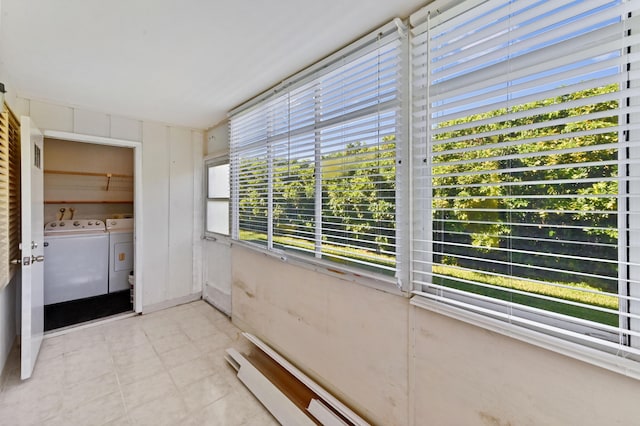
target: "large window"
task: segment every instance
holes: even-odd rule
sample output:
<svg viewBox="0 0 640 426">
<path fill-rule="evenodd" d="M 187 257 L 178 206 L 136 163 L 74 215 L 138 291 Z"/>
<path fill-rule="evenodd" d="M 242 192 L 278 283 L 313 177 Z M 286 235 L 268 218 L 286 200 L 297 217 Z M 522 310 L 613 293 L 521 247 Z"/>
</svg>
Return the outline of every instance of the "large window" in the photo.
<svg viewBox="0 0 640 426">
<path fill-rule="evenodd" d="M 403 138 L 401 121 L 402 63 L 405 56 L 405 38 L 397 24 L 392 23 L 315 66 L 291 78 L 274 91 L 232 112 L 230 120 L 231 155 L 233 190 L 233 238 L 266 248 L 365 269 L 377 273 L 395 276 L 398 262 L 398 239 L 396 225 L 400 207 L 397 202 L 397 191 L 402 185 L 402 150 L 399 143 Z"/>
<path fill-rule="evenodd" d="M 418 296 L 629 357 L 640 356 L 639 196 L 640 154 L 638 121 L 638 26 L 637 2 L 605 1 L 468 1 L 450 9 L 434 7 L 413 20 L 413 124 L 414 180 L 413 284 Z"/>
<path fill-rule="evenodd" d="M 579 344 L 574 353 L 585 353 L 584 345 L 624 357 L 640 359 L 640 115 L 638 0 L 577 0 L 562 2 L 539 0 L 437 0 L 411 16 L 410 55 L 406 55 L 402 26 L 393 22 L 230 113 L 233 238 L 265 249 L 339 264 L 396 277 L 397 284 L 410 277 L 415 303 L 524 336 L 546 334 Z M 403 78 L 407 61 L 411 62 L 410 79 Z M 411 129 L 411 154 L 407 150 L 407 127 Z"/>
</svg>

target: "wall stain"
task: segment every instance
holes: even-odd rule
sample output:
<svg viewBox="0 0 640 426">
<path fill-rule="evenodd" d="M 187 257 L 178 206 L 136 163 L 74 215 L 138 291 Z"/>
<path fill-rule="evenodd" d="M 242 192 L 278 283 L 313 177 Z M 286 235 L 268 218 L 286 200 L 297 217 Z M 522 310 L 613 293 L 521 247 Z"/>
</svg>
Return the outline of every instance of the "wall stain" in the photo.
<svg viewBox="0 0 640 426">
<path fill-rule="evenodd" d="M 396 401 L 393 397 L 389 396 L 386 398 L 390 405 L 395 408 L 397 405 Z"/>
<path fill-rule="evenodd" d="M 430 331 L 423 328 L 419 328 L 419 332 L 420 336 L 427 338 L 431 338 L 435 336 L 430 332 Z"/>
<path fill-rule="evenodd" d="M 511 422 L 508 421 L 503 423 L 500 419 L 488 413 L 484 412 L 479 412 L 479 415 L 481 419 L 483 424 L 489 426 L 513 426 Z"/>
<path fill-rule="evenodd" d="M 255 296 L 255 294 L 247 288 L 246 284 L 244 282 L 240 281 L 235 281 L 233 285 L 237 287 L 241 290 L 250 298 L 254 298 Z"/>
<path fill-rule="evenodd" d="M 308 321 L 306 321 L 304 317 L 289 307 L 288 309 L 286 309 L 287 314 L 288 314 L 294 318 L 299 322 L 305 324 L 305 325 L 313 327 Z"/>
</svg>

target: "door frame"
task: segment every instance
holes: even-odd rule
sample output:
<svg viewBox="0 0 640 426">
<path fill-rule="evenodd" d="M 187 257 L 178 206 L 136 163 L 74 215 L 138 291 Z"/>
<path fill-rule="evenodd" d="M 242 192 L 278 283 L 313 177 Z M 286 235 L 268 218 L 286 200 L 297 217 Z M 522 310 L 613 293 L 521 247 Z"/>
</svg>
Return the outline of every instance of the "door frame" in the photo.
<svg viewBox="0 0 640 426">
<path fill-rule="evenodd" d="M 134 238 L 134 277 L 135 281 L 134 292 L 134 311 L 137 313 L 142 313 L 143 307 L 143 290 L 144 280 L 142 268 L 143 266 L 143 211 L 142 194 L 143 190 L 142 179 L 142 142 L 136 141 L 97 136 L 67 132 L 41 129 L 45 138 L 59 139 L 68 141 L 120 147 L 132 148 L 134 152 L 134 221 L 135 225 Z"/>
</svg>

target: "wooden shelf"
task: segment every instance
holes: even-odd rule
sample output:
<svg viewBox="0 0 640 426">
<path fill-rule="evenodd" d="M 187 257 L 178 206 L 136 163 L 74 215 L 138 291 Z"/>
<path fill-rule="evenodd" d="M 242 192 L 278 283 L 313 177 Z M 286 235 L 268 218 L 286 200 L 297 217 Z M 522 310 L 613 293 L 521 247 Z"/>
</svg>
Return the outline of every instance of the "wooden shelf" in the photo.
<svg viewBox="0 0 640 426">
<path fill-rule="evenodd" d="M 55 200 L 53 201 L 44 201 L 44 204 L 133 204 L 133 200 L 117 200 L 113 201 L 95 200 L 69 201 L 63 200 L 61 201 Z"/>
<path fill-rule="evenodd" d="M 50 170 L 46 170 L 45 168 L 44 173 L 47 174 L 51 174 L 72 175 L 87 176 L 106 177 L 129 178 L 133 178 L 133 175 L 120 174 L 110 173 L 83 172 L 77 171 L 72 171 Z"/>
</svg>

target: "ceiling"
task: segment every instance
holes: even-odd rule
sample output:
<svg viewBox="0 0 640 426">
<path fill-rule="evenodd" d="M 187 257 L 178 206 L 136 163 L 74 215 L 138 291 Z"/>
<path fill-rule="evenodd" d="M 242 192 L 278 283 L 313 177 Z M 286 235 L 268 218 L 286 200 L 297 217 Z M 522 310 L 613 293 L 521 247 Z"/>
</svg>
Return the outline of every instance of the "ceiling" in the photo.
<svg viewBox="0 0 640 426">
<path fill-rule="evenodd" d="M 424 0 L 239 0 L 231 1 L 209 0 L 120 0 L 110 1 L 88 0 L 1 0 L 0 60 L 17 94 L 22 97 L 68 105 L 95 111 L 201 129 L 206 129 L 224 120 L 228 111 L 291 75 L 397 16 L 405 17 L 428 1 Z"/>
</svg>

